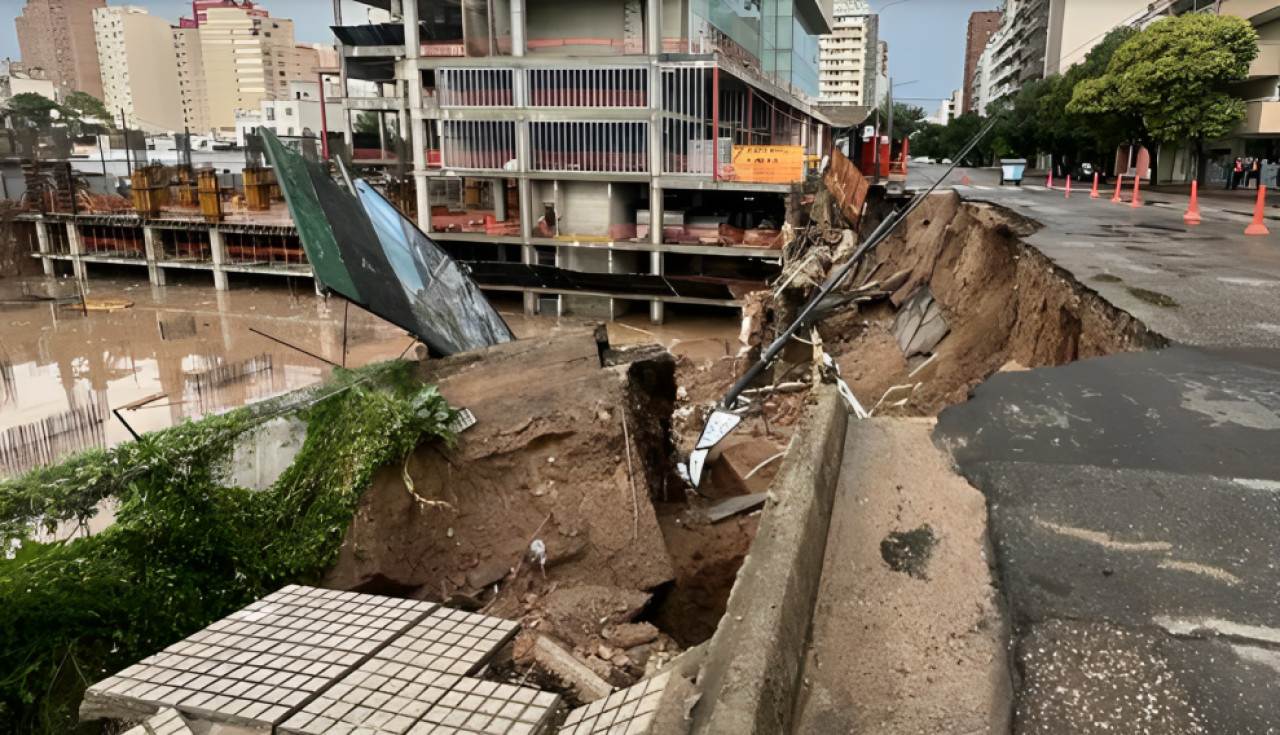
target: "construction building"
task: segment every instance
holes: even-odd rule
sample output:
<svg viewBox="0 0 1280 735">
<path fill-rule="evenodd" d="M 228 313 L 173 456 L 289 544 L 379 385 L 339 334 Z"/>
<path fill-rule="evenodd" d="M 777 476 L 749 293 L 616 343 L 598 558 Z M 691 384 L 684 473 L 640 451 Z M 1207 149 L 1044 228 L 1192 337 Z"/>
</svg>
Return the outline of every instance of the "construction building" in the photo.
<svg viewBox="0 0 1280 735">
<path fill-rule="evenodd" d="M 878 16 L 869 12 L 866 0 L 838 0 L 835 4 L 833 32 L 822 37 L 820 43 L 820 66 L 821 95 L 823 103 L 829 105 L 872 106 L 876 105 L 879 54 L 878 29 Z"/>
<path fill-rule="evenodd" d="M 829 123 L 815 106 L 819 93 L 818 38 L 832 30 L 831 4 L 810 0 L 764 0 L 747 4 L 722 0 L 565 0 L 553 4 L 514 0 L 364 0 L 364 5 L 390 12 L 394 22 L 374 24 L 362 9 L 346 24 L 341 1 L 334 4 L 342 63 L 344 120 L 357 163 L 403 173 L 402 208 L 458 259 L 473 263 L 473 276 L 485 290 L 522 293 L 526 312 L 614 315 L 646 304 L 654 321 L 662 320 L 667 302 L 733 307 L 778 270 L 788 198 L 831 148 Z M 545 280 L 534 282 L 512 278 L 504 263 L 554 267 Z M 592 274 L 606 275 L 595 289 L 586 285 Z M 357 88 L 378 90 L 382 94 L 358 96 Z"/>
<path fill-rule="evenodd" d="M 79 90 L 101 99 L 103 90 L 95 41 L 93 11 L 106 6 L 105 0 L 28 0 L 20 16 L 15 19 L 19 47 L 24 67 L 28 70 L 43 69 L 47 79 L 53 82 L 60 91 Z"/>
<path fill-rule="evenodd" d="M 151 133 L 181 131 L 186 123 L 183 108 L 173 103 L 181 98 L 178 71 L 172 49 L 173 36 L 168 22 L 161 18 L 149 15 L 144 7 L 124 5 L 99 8 L 93 12 L 96 43 L 103 86 L 103 101 L 109 111 L 123 116 L 122 125 Z"/>
</svg>

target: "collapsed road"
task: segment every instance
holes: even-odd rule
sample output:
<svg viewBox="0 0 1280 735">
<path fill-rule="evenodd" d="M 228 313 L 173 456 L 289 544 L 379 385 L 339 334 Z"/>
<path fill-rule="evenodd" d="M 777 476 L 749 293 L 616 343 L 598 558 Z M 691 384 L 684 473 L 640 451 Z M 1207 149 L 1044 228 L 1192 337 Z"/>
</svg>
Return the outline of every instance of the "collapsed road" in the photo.
<svg viewBox="0 0 1280 735">
<path fill-rule="evenodd" d="M 855 249 L 857 240 L 831 192 L 820 191 L 787 251 L 788 267 L 775 290 L 756 295 L 744 311 L 742 354 L 696 363 L 653 348 L 614 349 L 598 333 L 574 332 L 499 344 L 419 364 L 417 375 L 478 420 L 452 447 L 428 443 L 374 477 L 325 586 L 429 601 L 521 622 L 519 633 L 477 676 L 555 691 L 572 710 L 544 722 L 568 721 L 565 731 L 602 733 L 625 702 L 659 698 L 643 733 L 903 732 L 1267 732 L 1277 720 L 1275 492 L 1276 467 L 1252 448 L 1274 444 L 1276 363 L 1268 352 L 1230 353 L 1169 348 L 1169 337 L 1102 295 L 1068 263 L 1029 243 L 1054 237 L 1055 222 L 1036 219 L 1037 193 L 1019 194 L 1031 207 L 1008 206 L 963 190 L 928 196 L 746 391 L 742 425 L 707 456 L 705 482 L 691 489 L 678 469 L 725 390 Z M 877 419 L 855 420 L 833 384 L 841 380 Z M 861 230 L 879 221 L 873 201 Z M 1144 212 L 1127 217 L 1171 218 L 1172 212 Z"/>
</svg>

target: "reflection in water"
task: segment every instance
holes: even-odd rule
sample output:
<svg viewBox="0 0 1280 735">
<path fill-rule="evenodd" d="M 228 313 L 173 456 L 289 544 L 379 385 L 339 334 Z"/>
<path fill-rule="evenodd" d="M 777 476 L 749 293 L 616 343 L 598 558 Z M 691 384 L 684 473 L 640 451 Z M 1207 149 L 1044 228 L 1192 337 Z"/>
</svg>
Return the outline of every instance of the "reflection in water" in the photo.
<svg viewBox="0 0 1280 735">
<path fill-rule="evenodd" d="M 0 306 L 0 477 L 9 476 L 90 446 L 109 446 L 130 438 L 127 428 L 111 414 L 114 408 L 139 433 L 165 428 L 183 420 L 222 411 L 308 386 L 322 379 L 332 369 L 328 364 L 249 332 L 250 326 L 337 362 L 343 362 L 343 303 L 292 292 L 283 282 L 219 293 L 205 284 L 156 288 L 131 281 L 89 280 L 88 292 L 98 298 L 126 298 L 136 305 L 124 311 L 84 313 L 53 309 L 45 302 Z M 410 342 L 402 330 L 357 309 L 349 310 L 345 363 L 351 367 L 398 356 Z M 7 279 L 0 284 L 6 291 L 20 288 L 20 283 Z"/>
</svg>

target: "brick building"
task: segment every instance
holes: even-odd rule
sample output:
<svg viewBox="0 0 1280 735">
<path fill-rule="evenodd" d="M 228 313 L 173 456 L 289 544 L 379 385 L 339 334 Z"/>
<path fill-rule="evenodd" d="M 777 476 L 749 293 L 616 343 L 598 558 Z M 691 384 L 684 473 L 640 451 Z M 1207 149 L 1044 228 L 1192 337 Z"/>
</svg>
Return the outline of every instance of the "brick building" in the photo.
<svg viewBox="0 0 1280 735">
<path fill-rule="evenodd" d="M 76 89 L 102 99 L 103 88 L 95 39 L 93 10 L 107 6 L 105 0 L 29 0 L 15 23 L 21 56 L 24 66 L 29 69 L 39 68 L 44 69 L 48 79 L 60 89 Z"/>
<path fill-rule="evenodd" d="M 980 59 L 993 35 L 999 30 L 1001 22 L 1001 13 L 997 11 L 981 11 L 972 14 L 968 24 L 965 58 L 962 107 L 957 113 L 963 115 L 972 111 L 983 112 L 975 109 L 974 88 L 975 73 Z"/>
</svg>

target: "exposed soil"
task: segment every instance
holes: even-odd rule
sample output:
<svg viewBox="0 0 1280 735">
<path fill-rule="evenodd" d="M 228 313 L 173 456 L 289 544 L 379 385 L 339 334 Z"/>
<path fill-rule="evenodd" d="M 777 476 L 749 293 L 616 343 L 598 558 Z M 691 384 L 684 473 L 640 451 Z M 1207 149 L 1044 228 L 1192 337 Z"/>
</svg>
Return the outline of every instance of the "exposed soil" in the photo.
<svg viewBox="0 0 1280 735">
<path fill-rule="evenodd" d="M 962 203 L 953 192 L 933 195 L 860 267 L 853 286 L 872 284 L 905 272 L 906 277 L 885 300 L 850 308 L 820 324 L 822 337 L 855 395 L 869 408 L 876 405 L 892 386 L 919 384 L 898 414 L 928 416 L 965 399 L 969 391 L 1011 360 L 1028 367 L 1054 366 L 1117 352 L 1161 347 L 1168 342 L 1123 311 L 1118 310 L 1020 240 L 1037 226 L 1006 210 L 983 203 Z M 920 288 L 929 286 L 951 330 L 932 352 L 933 361 L 909 363 L 891 336 L 896 309 Z"/>
<path fill-rule="evenodd" d="M 437 386 L 452 405 L 470 409 L 478 422 L 460 436 L 456 449 L 430 445 L 413 452 L 404 466 L 383 469 L 364 496 L 337 563 L 325 583 L 330 586 L 441 601 L 524 623 L 507 670 L 513 679 L 530 675 L 536 637 L 550 637 L 613 687 L 628 685 L 643 675 L 654 653 L 669 655 L 709 638 L 719 620 L 738 568 L 755 534 L 756 518 L 731 518 L 710 526 L 696 523 L 688 509 L 705 506 L 716 494 L 686 496 L 674 468 L 674 445 L 702 427 L 687 420 L 693 409 L 676 398 L 676 373 L 687 374 L 696 392 L 723 393 L 730 373 L 709 372 L 684 356 L 677 361 L 663 348 L 605 349 L 591 331 L 566 331 L 422 364 L 418 377 Z M 765 420 L 789 424 L 790 402 L 781 402 L 753 419 L 741 436 L 765 435 Z M 765 443 L 781 452 L 790 434 L 779 426 Z M 530 552 L 535 540 L 545 546 L 545 561 Z M 765 468 L 753 480 L 767 483 L 776 469 Z M 534 671 L 547 685 L 556 684 L 551 671 Z M 674 431 L 672 418 L 683 413 L 687 421 Z M 649 636 L 621 626 L 645 624 Z M 601 358 L 621 364 L 602 368 Z"/>
</svg>

